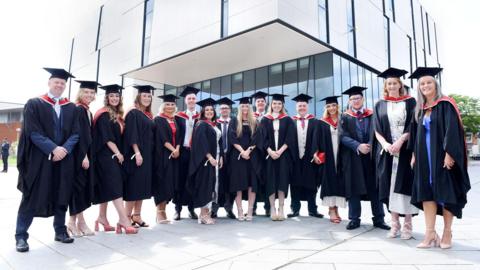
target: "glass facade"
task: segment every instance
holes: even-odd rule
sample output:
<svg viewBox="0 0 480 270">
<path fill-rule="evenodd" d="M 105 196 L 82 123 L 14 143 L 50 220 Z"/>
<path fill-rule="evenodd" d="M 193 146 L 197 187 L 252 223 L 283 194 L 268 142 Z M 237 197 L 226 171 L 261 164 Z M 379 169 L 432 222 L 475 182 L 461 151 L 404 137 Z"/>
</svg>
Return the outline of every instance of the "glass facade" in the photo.
<svg viewBox="0 0 480 270">
<path fill-rule="evenodd" d="M 150 42 L 151 38 L 153 20 L 153 16 L 154 0 L 145 0 L 144 31 L 143 46 L 142 51 L 143 49 L 142 60 L 142 66 L 147 65 L 149 61 Z"/>
<path fill-rule="evenodd" d="M 328 0 L 318 0 L 318 21 L 319 35 L 319 39 L 325 42 L 329 42 L 328 37 Z"/>
<path fill-rule="evenodd" d="M 380 95 L 378 86 L 380 82 L 376 75 L 366 68 L 356 64 L 332 52 L 328 52 L 288 61 L 207 80 L 190 85 L 202 89 L 198 96 L 199 100 L 210 97 L 216 99 L 227 97 L 234 100 L 244 96 L 249 96 L 259 90 L 270 94 L 279 93 L 287 95 L 285 106 L 288 114 L 292 116 L 296 114 L 295 102 L 290 99 L 301 93 L 305 93 L 313 97 L 310 103 L 310 112 L 319 117 L 323 114 L 325 104 L 322 98 L 333 95 L 341 95 L 342 91 L 354 85 L 366 86 L 368 89 L 365 93 L 366 106 L 371 108 Z M 165 86 L 165 93 L 179 94 L 184 86 L 176 88 L 172 86 Z M 177 103 L 179 110 L 185 110 L 184 99 L 179 99 Z M 344 97 L 340 99 L 342 108 L 347 108 L 348 99 Z M 238 104 L 234 104 L 232 113 L 236 113 Z"/>
</svg>

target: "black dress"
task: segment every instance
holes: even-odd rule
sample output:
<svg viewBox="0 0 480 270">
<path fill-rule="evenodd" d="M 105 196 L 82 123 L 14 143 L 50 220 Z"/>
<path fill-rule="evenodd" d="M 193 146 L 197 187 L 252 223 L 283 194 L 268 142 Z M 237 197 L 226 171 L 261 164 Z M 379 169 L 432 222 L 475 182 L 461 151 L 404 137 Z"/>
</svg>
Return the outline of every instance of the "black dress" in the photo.
<svg viewBox="0 0 480 270">
<path fill-rule="evenodd" d="M 148 199 L 152 196 L 152 169 L 154 144 L 153 133 L 153 123 L 151 114 L 143 112 L 135 108 L 127 112 L 125 119 L 125 129 L 123 143 L 124 141 L 123 153 L 125 153 L 125 160 L 123 164 L 127 175 L 124 190 L 124 201 L 134 201 Z M 136 159 L 132 156 L 135 154 L 132 145 L 137 144 L 143 159 L 143 162 L 141 166 L 136 166 Z"/>
<path fill-rule="evenodd" d="M 379 100 L 375 106 L 375 131 L 385 138 L 388 143 L 393 143 L 387 107 L 388 102 L 405 102 L 405 108 L 406 112 L 405 125 L 403 133 L 410 132 L 410 124 L 415 111 L 416 102 L 414 98 L 406 96 L 403 99 L 394 101 L 384 100 Z M 381 146 L 375 139 L 375 153 L 376 173 L 379 192 L 379 200 L 388 205 L 389 200 L 392 171 L 393 156 L 382 150 Z M 412 156 L 412 149 L 408 147 L 408 143 L 406 141 L 402 146 L 398 160 L 398 164 L 396 174 L 394 192 L 400 194 L 411 196 L 412 192 L 413 176 L 413 171 L 410 165 L 410 161 Z"/>
<path fill-rule="evenodd" d="M 461 120 L 460 115 L 454 100 L 448 97 L 442 97 L 432 106 L 424 109 L 417 123 L 413 123 L 416 128 L 414 151 L 415 157 L 413 189 L 411 203 L 423 210 L 422 201 L 434 201 L 438 203 L 437 212 L 438 216 L 443 214 L 443 207 L 454 214 L 458 218 L 462 218 L 462 210 L 467 202 L 467 192 L 471 189 L 469 177 L 467 170 L 467 160 L 463 126 Z M 443 168 L 444 159 L 447 152 L 455 161 L 453 168 L 450 170 Z M 430 121 L 425 115 L 426 110 L 431 110 Z"/>
<path fill-rule="evenodd" d="M 122 123 L 117 120 L 111 120 L 109 114 L 104 107 L 95 114 L 93 125 L 93 154 L 92 158 L 94 165 L 95 184 L 94 191 L 94 198 L 93 203 L 97 204 L 111 201 L 120 198 L 122 198 L 123 194 L 124 175 L 122 167 L 115 156 L 113 157 L 114 154 L 107 145 L 108 141 L 115 143 L 120 151 L 122 143 L 122 136 L 123 128 Z"/>
<path fill-rule="evenodd" d="M 81 213 L 90 207 L 93 199 L 93 177 L 92 148 L 91 149 L 92 141 L 92 124 L 93 117 L 87 106 L 81 104 L 77 104 L 78 123 L 79 125 L 79 141 L 74 153 L 75 159 L 75 177 L 72 195 L 69 206 L 69 211 L 71 216 Z M 89 162 L 89 167 L 86 171 L 82 166 L 82 163 L 85 157 L 87 155 Z"/>
<path fill-rule="evenodd" d="M 320 185 L 320 182 L 318 176 L 319 167 L 316 163 L 312 162 L 313 155 L 316 151 L 314 144 L 314 133 L 316 133 L 318 122 L 313 115 L 309 114 L 304 121 L 308 121 L 308 125 L 307 127 L 304 154 L 302 158 L 300 158 L 300 152 L 298 140 L 302 139 L 298 137 L 297 128 L 297 121 L 302 121 L 294 117 L 293 125 L 294 131 L 294 142 L 293 147 L 295 152 L 294 159 L 293 175 L 290 182 L 292 194 L 292 198 L 297 197 L 298 200 L 310 200 L 313 194 L 314 197 Z"/>
<path fill-rule="evenodd" d="M 173 200 L 175 184 L 178 180 L 179 172 L 179 158 L 174 159 L 170 157 L 172 152 L 164 146 L 167 141 L 175 147 L 179 144 L 181 144 L 184 136 L 180 129 L 176 128 L 179 127 L 175 118 L 172 119 L 175 125 L 175 133 L 174 135 L 167 116 L 161 115 L 155 117 L 154 122 L 155 127 L 154 130 L 155 149 L 154 154 L 154 168 L 152 184 L 152 190 L 156 205 L 162 202 Z"/>
<path fill-rule="evenodd" d="M 239 160 L 240 153 L 234 146 L 234 144 L 239 144 L 245 151 L 251 146 L 257 146 L 257 140 L 258 132 L 256 132 L 252 135 L 251 129 L 247 122 L 242 123 L 242 133 L 241 137 L 237 137 L 237 129 L 238 121 L 236 121 L 234 125 L 230 125 L 228 133 L 231 150 L 229 157 L 230 171 L 230 179 L 229 192 L 247 191 L 250 186 L 253 192 L 258 192 L 258 184 L 261 174 L 261 165 L 262 161 L 258 146 L 250 153 L 250 160 L 245 160 L 241 156 Z M 258 125 L 256 130 L 258 131 Z"/>
<path fill-rule="evenodd" d="M 345 197 L 345 183 L 341 173 L 341 163 L 340 150 L 341 146 L 340 141 L 338 137 L 337 154 L 336 161 L 335 158 L 331 128 L 338 130 L 337 122 L 336 124 L 328 118 L 324 118 L 319 121 L 317 132 L 313 137 L 317 140 L 315 144 L 317 147 L 319 152 L 323 153 L 324 161 L 320 166 L 319 176 L 321 183 L 320 197 L 322 200 L 327 197 Z"/>
<path fill-rule="evenodd" d="M 218 177 L 218 169 L 210 164 L 206 157 L 209 152 L 215 159 L 217 156 L 217 150 L 219 150 L 219 155 L 223 155 L 222 139 L 217 140 L 216 124 L 208 121 L 200 120 L 195 126 L 192 136 L 192 143 L 188 177 L 187 184 L 187 188 L 192 195 L 193 205 L 194 208 L 203 207 L 214 200 L 215 187 Z"/>
<path fill-rule="evenodd" d="M 61 110 L 60 117 L 57 117 L 53 108 L 55 102 L 46 95 L 31 99 L 25 104 L 23 115 L 24 119 L 18 147 L 17 166 L 19 172 L 17 188 L 22 192 L 22 200 L 18 212 L 32 211 L 35 217 L 48 217 L 54 215 L 55 209 L 59 206 L 66 208 L 69 204 L 73 188 L 74 170 L 74 158 L 72 154 L 68 154 L 60 162 L 52 162 L 51 153 L 58 144 L 64 146 L 75 136 L 75 142 L 66 148 L 74 147 L 78 139 L 78 123 L 75 105 L 66 99 L 60 100 Z M 43 138 L 36 145 L 31 137 L 35 134 Z"/>
<path fill-rule="evenodd" d="M 270 157 L 266 160 L 265 175 L 265 182 L 266 196 L 268 197 L 273 194 L 277 194 L 278 191 L 283 191 L 287 197 L 289 182 L 293 172 L 293 156 L 295 155 L 294 138 L 295 127 L 292 119 L 285 114 L 278 116 L 279 125 L 278 136 L 278 149 L 277 149 L 275 144 L 274 119 L 271 115 L 267 115 L 261 120 L 261 124 L 263 136 L 262 143 L 263 151 L 267 154 L 267 149 L 278 150 L 283 145 L 285 144 L 289 146 L 278 159 L 274 160 Z"/>
</svg>

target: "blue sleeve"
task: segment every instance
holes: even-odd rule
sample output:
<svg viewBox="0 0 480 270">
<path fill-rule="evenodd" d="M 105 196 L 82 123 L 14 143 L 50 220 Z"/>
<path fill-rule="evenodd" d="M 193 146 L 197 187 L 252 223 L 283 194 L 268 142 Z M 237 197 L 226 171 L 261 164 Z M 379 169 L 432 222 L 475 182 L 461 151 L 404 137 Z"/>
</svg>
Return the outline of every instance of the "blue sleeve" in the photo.
<svg viewBox="0 0 480 270">
<path fill-rule="evenodd" d="M 30 136 L 30 138 L 35 145 L 46 155 L 49 155 L 57 146 L 54 142 L 47 137 L 40 134 L 41 133 L 36 132 L 32 132 Z"/>
<path fill-rule="evenodd" d="M 67 151 L 70 154 L 72 151 L 75 145 L 78 143 L 79 139 L 79 135 L 77 134 L 72 134 L 63 145 L 63 146 Z"/>
</svg>

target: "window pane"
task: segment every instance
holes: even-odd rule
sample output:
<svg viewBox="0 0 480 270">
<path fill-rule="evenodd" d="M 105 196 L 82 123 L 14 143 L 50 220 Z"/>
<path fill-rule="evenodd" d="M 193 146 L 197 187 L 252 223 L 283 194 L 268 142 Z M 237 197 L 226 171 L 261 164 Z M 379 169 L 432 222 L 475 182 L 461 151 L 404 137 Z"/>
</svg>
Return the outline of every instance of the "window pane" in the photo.
<svg viewBox="0 0 480 270">
<path fill-rule="evenodd" d="M 269 77 L 268 82 L 269 80 L 269 92 L 270 94 L 277 93 L 282 93 L 282 64 L 277 64 L 269 67 Z"/>
<path fill-rule="evenodd" d="M 232 76 L 229 75 L 221 77 L 221 95 L 222 97 L 226 97 L 230 98 L 231 90 L 231 77 Z"/>
<path fill-rule="evenodd" d="M 342 92 L 346 90 L 351 87 L 350 76 L 350 74 L 349 61 L 345 59 L 341 58 L 342 79 Z M 347 107 L 348 103 L 348 96 L 343 95 L 343 102 L 342 106 L 344 111 Z"/>
<path fill-rule="evenodd" d="M 297 83 L 297 60 L 293 60 L 295 61 L 290 61 L 285 63 L 284 66 L 284 83 L 283 90 L 284 94 L 288 96 L 285 101 L 285 107 L 288 113 L 291 115 L 295 114 L 295 102 L 291 100 L 291 99 L 297 95 L 298 86 Z"/>
<path fill-rule="evenodd" d="M 321 41 L 327 42 L 327 30 L 328 32 L 327 25 L 327 15 L 326 4 L 326 0 L 318 0 L 318 10 L 319 22 L 318 20 L 319 28 L 319 37 Z"/>
<path fill-rule="evenodd" d="M 331 53 L 324 53 L 315 56 L 315 114 L 319 117 L 323 114 L 324 106 L 325 105 L 324 101 L 320 101 L 322 98 L 333 95 L 334 83 L 333 71 L 333 67 L 334 55 Z M 334 57 L 338 60 L 338 65 L 340 65 L 340 58 L 337 56 Z M 338 71 L 338 77 L 340 80 L 340 71 Z"/>
<path fill-rule="evenodd" d="M 241 97 L 242 97 L 243 85 L 243 73 L 239 73 L 232 75 L 232 95 L 231 99 L 235 101 L 237 99 Z M 238 104 L 234 104 L 233 107 L 236 108 Z"/>
<path fill-rule="evenodd" d="M 253 94 L 255 89 L 255 71 L 253 70 L 248 70 L 250 71 L 245 71 L 243 74 L 243 81 L 244 87 L 243 96 L 249 96 Z"/>
<path fill-rule="evenodd" d="M 221 94 L 220 87 L 220 78 L 216 78 L 211 80 L 211 98 L 215 99 L 216 100 L 220 98 L 220 92 Z"/>
<path fill-rule="evenodd" d="M 268 93 L 268 71 L 267 67 L 263 67 L 255 70 L 255 85 L 256 91 L 262 91 Z"/>
</svg>

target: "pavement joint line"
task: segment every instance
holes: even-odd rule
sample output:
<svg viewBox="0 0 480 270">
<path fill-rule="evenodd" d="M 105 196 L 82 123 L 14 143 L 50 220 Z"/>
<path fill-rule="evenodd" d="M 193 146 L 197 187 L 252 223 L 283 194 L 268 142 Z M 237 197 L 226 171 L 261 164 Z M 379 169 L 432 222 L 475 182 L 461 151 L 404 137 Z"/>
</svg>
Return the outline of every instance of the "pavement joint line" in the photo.
<svg viewBox="0 0 480 270">
<path fill-rule="evenodd" d="M 340 241 L 326 247 L 320 250 L 316 251 L 312 254 L 301 257 L 288 262 L 275 268 L 274 269 L 274 270 L 283 268 L 294 263 L 299 262 L 299 261 L 312 256 L 320 253 L 331 248 L 347 242 L 348 241 L 356 237 L 364 234 L 374 230 L 375 228 L 373 227 L 371 228 L 366 230 L 349 238 L 344 239 Z"/>
<path fill-rule="evenodd" d="M 15 269 L 13 267 L 4 256 L 0 254 L 0 256 L 5 263 L 6 263 L 9 268 L 10 266 L 10 269 Z"/>
</svg>

